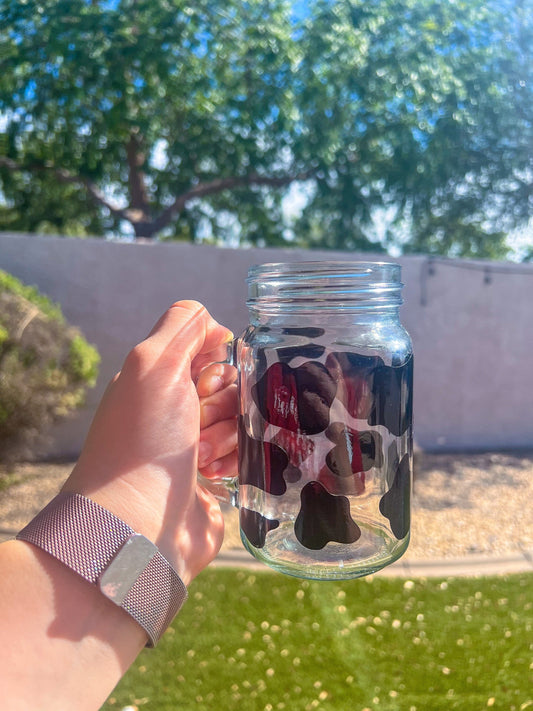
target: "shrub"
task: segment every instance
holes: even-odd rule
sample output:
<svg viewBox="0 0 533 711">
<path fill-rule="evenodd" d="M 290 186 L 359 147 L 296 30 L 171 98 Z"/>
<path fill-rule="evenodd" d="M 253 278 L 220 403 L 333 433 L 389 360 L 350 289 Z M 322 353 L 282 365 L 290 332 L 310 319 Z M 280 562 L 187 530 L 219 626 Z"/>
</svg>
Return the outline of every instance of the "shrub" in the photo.
<svg viewBox="0 0 533 711">
<path fill-rule="evenodd" d="M 87 390 L 96 383 L 100 358 L 96 349 L 86 341 L 79 330 L 67 324 L 59 307 L 32 287 L 27 286 L 11 275 L 0 270 L 0 461 L 7 462 L 31 458 L 37 445 L 44 441 L 45 432 L 51 424 L 65 417 L 84 404 Z"/>
</svg>

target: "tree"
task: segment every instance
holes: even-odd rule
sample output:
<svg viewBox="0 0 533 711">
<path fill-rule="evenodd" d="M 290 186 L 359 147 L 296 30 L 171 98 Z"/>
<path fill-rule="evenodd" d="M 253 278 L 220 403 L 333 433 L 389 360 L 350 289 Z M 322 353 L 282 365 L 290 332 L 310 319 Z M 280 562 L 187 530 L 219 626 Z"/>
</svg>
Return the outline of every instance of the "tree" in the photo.
<svg viewBox="0 0 533 711">
<path fill-rule="evenodd" d="M 119 233 L 129 222 L 137 237 L 233 240 L 258 244 L 302 244 L 320 247 L 374 249 L 399 246 L 404 250 L 479 256 L 504 256 L 506 230 L 527 222 L 531 214 L 533 171 L 531 152 L 532 62 L 533 28 L 530 0 L 313 0 L 298 13 L 288 0 L 199 0 L 192 5 L 181 0 L 62 0 L 46 4 L 0 0 L 0 115 L 6 127 L 0 147 L 0 188 L 5 199 L 0 211 L 0 228 Z M 292 184 L 304 184 L 310 197 L 301 217 L 289 226 L 283 216 L 283 197 Z M 372 234 L 378 211 L 387 211 L 392 223 L 381 245 Z"/>
<path fill-rule="evenodd" d="M 387 208 L 394 216 L 385 242 L 409 252 L 421 251 L 461 256 L 503 257 L 506 252 L 505 233 L 516 225 L 527 223 L 533 208 L 533 94 L 532 89 L 533 5 L 529 1 L 501 0 L 497 2 L 410 0 L 379 0 L 344 3 L 318 0 L 308 27 L 301 80 L 308 87 L 303 111 L 322 138 L 322 146 L 335 155 L 326 155 L 314 198 L 305 209 L 299 233 L 307 232 L 337 248 L 349 243 L 370 224 L 376 207 Z M 321 94 L 315 89 L 319 84 L 327 88 Z"/>
</svg>

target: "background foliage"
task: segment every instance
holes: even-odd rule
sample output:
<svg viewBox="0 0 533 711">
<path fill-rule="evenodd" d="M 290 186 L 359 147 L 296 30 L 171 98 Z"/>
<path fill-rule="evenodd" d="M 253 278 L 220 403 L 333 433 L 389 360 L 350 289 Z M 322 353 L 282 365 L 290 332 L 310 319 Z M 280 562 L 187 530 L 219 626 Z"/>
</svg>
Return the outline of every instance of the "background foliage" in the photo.
<svg viewBox="0 0 533 711">
<path fill-rule="evenodd" d="M 0 270 L 0 462 L 7 462 L 28 458 L 33 454 L 35 445 L 41 441 L 48 425 L 65 417 L 83 404 L 87 389 L 95 385 L 98 372 L 99 356 L 95 348 L 86 342 L 79 330 L 66 324 L 60 308 L 33 288 L 23 285 L 19 280 Z"/>
<path fill-rule="evenodd" d="M 505 234 L 528 223 L 532 215 L 533 155 L 533 1 L 529 0 L 312 0 L 304 5 L 286 0 L 199 0 L 192 5 L 182 0 L 62 0 L 52 3 L 0 1 L 0 190 L 0 229 L 59 232 L 65 234 L 122 234 L 132 231 L 139 237 L 266 245 L 293 244 L 341 249 L 397 250 L 500 259 L 506 255 Z M 285 196 L 294 187 L 304 209 L 287 214 Z"/>
</svg>

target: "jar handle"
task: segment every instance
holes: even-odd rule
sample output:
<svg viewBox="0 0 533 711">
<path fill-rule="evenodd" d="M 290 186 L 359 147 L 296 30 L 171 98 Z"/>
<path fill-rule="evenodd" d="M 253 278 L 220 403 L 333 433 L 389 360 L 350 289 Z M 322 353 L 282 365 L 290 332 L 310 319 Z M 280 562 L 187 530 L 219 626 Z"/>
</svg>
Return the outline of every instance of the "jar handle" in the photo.
<svg viewBox="0 0 533 711">
<path fill-rule="evenodd" d="M 237 508 L 239 507 L 238 477 L 215 479 L 207 479 L 198 472 L 197 477 L 198 483 L 219 501 L 219 502 L 229 504 Z"/>
<path fill-rule="evenodd" d="M 237 508 L 239 507 L 238 476 L 232 477 L 225 477 L 218 479 L 208 479 L 198 472 L 197 477 L 198 483 L 216 498 L 220 502 L 232 505 Z M 226 344 L 226 355 L 224 360 L 213 362 L 235 366 L 237 361 L 236 352 L 239 338 L 235 338 Z"/>
</svg>

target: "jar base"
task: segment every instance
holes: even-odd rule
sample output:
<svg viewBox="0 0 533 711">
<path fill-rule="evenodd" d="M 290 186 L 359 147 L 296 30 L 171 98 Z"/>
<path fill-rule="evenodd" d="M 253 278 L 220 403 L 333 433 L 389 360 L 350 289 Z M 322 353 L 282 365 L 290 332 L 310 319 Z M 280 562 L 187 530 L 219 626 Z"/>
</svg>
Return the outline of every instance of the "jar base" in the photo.
<svg viewBox="0 0 533 711">
<path fill-rule="evenodd" d="M 241 539 L 245 548 L 258 560 L 275 571 L 291 576 L 305 579 L 329 581 L 353 579 L 373 574 L 398 560 L 407 550 L 409 543 L 409 534 L 401 540 L 386 538 L 380 532 L 381 546 L 372 555 L 355 545 L 329 543 L 320 551 L 312 551 L 312 559 L 307 550 L 291 537 L 285 535 L 282 527 L 269 533 L 268 540 L 263 548 L 257 548 L 251 544 L 241 530 Z"/>
</svg>

